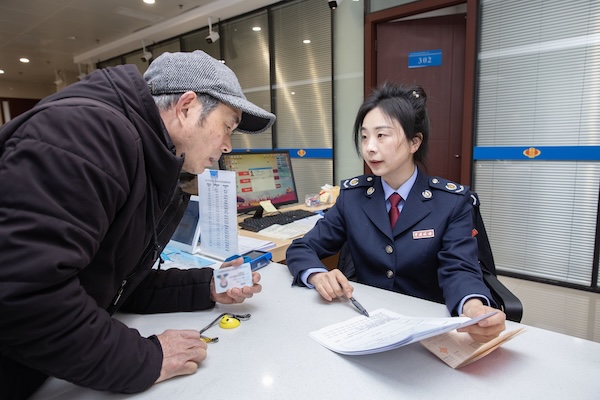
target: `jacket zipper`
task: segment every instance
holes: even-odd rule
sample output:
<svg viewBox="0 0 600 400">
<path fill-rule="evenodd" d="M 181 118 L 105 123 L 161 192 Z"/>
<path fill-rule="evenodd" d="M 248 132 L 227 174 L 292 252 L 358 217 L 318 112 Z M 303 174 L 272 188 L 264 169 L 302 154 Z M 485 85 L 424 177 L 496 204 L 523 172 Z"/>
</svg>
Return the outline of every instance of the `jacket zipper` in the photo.
<svg viewBox="0 0 600 400">
<path fill-rule="evenodd" d="M 120 288 L 118 292 L 115 300 L 113 304 L 114 305 L 116 306 L 123 293 L 125 286 L 127 282 L 127 279 L 124 279 L 121 284 Z"/>
<path fill-rule="evenodd" d="M 123 280 L 121 284 L 118 292 L 113 303 L 113 306 L 116 306 L 122 295 L 124 291 L 126 285 L 129 279 L 136 274 L 141 267 L 143 261 L 150 250 L 150 246 L 152 245 L 152 236 L 151 236 L 144 247 L 144 250 L 138 264 L 134 270 Z M 162 212 L 156 224 L 156 225 L 160 225 L 166 213 L 170 210 L 170 206 L 174 203 L 176 198 L 179 194 L 179 190 L 175 190 L 173 195 L 168 204 Z M 157 260 L 159 254 L 158 250 L 155 245 L 154 248 L 153 263 Z M 164 224 L 162 230 L 158 233 L 158 237 L 166 228 L 170 227 L 168 223 Z M 172 215 L 176 215 L 175 211 Z"/>
</svg>

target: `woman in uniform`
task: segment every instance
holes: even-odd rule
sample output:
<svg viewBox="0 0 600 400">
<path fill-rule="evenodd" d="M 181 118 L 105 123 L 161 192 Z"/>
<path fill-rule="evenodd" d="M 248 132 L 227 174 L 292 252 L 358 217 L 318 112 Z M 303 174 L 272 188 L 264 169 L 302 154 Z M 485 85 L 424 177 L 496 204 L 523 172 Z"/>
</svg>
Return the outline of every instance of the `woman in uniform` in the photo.
<svg viewBox="0 0 600 400">
<path fill-rule="evenodd" d="M 472 234 L 472 200 L 468 187 L 437 177 L 428 176 L 424 171 L 429 133 L 429 120 L 426 108 L 426 94 L 420 86 L 404 87 L 387 83 L 375 90 L 359 109 L 354 125 L 354 138 L 356 149 L 373 173 L 341 181 L 340 194 L 335 204 L 309 233 L 293 242 L 287 251 L 286 260 L 295 284 L 315 288 L 324 299 L 330 301 L 335 298 L 352 296 L 353 288 L 348 279 L 339 269 L 327 270 L 320 260 L 336 253 L 346 242 L 356 269 L 354 278 L 358 282 L 446 304 L 451 315 L 464 315 L 471 318 L 493 311 L 492 296 L 484 282 L 477 258 L 477 243 Z M 505 313 L 500 312 L 465 329 L 480 340 L 488 340 L 497 336 L 505 329 Z"/>
</svg>

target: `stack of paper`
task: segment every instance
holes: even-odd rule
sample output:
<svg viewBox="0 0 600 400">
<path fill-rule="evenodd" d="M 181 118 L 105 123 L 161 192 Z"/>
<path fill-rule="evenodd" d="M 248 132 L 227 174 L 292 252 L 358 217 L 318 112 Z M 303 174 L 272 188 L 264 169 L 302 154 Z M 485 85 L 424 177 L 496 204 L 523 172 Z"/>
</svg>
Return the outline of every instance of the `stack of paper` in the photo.
<svg viewBox="0 0 600 400">
<path fill-rule="evenodd" d="M 425 318 L 419 318 L 404 316 L 385 309 L 379 309 L 370 313 L 370 317 L 362 316 L 355 317 L 343 322 L 331 325 L 316 331 L 310 332 L 309 336 L 324 346 L 337 353 L 349 355 L 359 355 L 383 352 L 426 339 L 459 328 L 471 325 L 496 313 L 497 311 L 489 313 L 473 319 L 465 317 Z"/>
<path fill-rule="evenodd" d="M 302 236 L 309 232 L 323 216 L 317 213 L 316 215 L 301 219 L 284 225 L 274 224 L 256 233 L 265 236 L 280 239 L 290 239 Z"/>
<path fill-rule="evenodd" d="M 238 235 L 238 254 L 243 254 L 253 250 L 257 250 L 266 251 L 270 249 L 275 247 L 275 243 L 271 241 L 263 240 L 255 238 L 248 237 L 243 235 Z"/>
</svg>

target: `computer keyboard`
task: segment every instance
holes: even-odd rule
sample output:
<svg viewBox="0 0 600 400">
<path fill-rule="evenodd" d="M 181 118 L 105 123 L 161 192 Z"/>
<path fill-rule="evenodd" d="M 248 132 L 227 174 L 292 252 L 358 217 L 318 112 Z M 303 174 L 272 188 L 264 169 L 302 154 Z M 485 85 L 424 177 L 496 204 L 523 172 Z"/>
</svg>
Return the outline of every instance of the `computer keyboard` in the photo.
<svg viewBox="0 0 600 400">
<path fill-rule="evenodd" d="M 255 232 L 257 232 L 274 224 L 284 225 L 299 220 L 316 215 L 316 213 L 311 211 L 299 209 L 297 210 L 291 210 L 272 215 L 256 218 L 249 217 L 238 224 L 241 228 Z"/>
</svg>

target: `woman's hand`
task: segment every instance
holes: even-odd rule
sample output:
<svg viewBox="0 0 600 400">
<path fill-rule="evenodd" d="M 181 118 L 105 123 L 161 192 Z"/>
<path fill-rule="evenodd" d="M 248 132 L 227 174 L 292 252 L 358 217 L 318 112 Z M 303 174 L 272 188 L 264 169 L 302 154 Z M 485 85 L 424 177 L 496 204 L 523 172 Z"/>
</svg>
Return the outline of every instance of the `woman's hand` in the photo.
<svg viewBox="0 0 600 400">
<path fill-rule="evenodd" d="M 318 272 L 310 275 L 307 280 L 319 293 L 326 301 L 331 301 L 335 298 L 346 296 L 344 297 L 348 298 L 352 297 L 353 289 L 345 275 L 338 269 L 334 269 L 327 272 Z"/>
<path fill-rule="evenodd" d="M 499 336 L 501 332 L 505 330 L 506 314 L 500 310 L 484 305 L 480 299 L 472 298 L 465 303 L 463 307 L 463 312 L 462 316 L 473 318 L 480 316 L 493 311 L 498 311 L 497 313 L 478 322 L 479 323 L 463 328 L 457 330 L 460 332 L 468 332 L 476 340 L 480 342 L 487 342 Z"/>
</svg>

